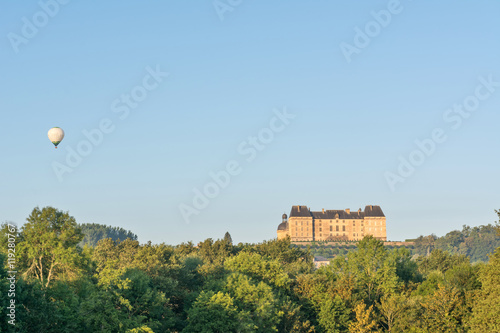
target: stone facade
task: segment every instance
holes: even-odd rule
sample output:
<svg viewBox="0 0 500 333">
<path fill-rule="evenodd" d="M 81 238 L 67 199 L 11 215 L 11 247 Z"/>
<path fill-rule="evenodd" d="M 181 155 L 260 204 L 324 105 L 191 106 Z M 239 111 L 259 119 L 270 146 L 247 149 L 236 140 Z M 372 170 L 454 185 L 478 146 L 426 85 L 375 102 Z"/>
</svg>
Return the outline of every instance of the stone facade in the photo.
<svg viewBox="0 0 500 333">
<path fill-rule="evenodd" d="M 351 212 L 350 209 L 342 210 L 324 210 L 317 212 L 313 212 L 306 206 L 293 206 L 289 218 L 284 213 L 282 222 L 278 227 L 278 240 L 290 236 L 292 241 L 311 241 L 360 240 L 367 235 L 372 235 L 376 238 L 383 241 L 387 241 L 386 230 L 386 217 L 379 206 L 370 205 L 365 207 L 364 211 L 360 210 Z"/>
</svg>

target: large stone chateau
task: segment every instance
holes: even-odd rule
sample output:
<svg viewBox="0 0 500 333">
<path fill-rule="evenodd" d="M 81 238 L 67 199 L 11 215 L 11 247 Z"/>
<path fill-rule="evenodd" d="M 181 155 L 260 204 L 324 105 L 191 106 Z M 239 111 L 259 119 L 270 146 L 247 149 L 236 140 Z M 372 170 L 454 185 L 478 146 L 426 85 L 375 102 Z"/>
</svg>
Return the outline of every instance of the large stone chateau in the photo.
<svg viewBox="0 0 500 333">
<path fill-rule="evenodd" d="M 383 241 L 387 241 L 386 230 L 386 218 L 380 206 L 375 206 L 371 205 L 365 207 L 365 210 L 351 211 L 350 209 L 340 210 L 324 210 L 316 212 L 312 212 L 307 206 L 293 206 L 289 218 L 284 213 L 282 222 L 278 227 L 278 239 L 282 239 L 289 235 L 292 241 L 323 241 L 356 240 L 360 240 L 367 235 L 372 235 L 376 238 Z"/>
</svg>

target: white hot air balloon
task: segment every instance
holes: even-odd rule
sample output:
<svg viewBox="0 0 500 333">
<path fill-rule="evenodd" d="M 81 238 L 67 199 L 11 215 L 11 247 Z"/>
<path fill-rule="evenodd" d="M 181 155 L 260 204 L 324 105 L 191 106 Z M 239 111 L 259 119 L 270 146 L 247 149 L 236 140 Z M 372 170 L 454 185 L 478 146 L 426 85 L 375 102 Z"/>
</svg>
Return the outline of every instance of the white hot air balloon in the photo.
<svg viewBox="0 0 500 333">
<path fill-rule="evenodd" d="M 58 145 L 63 139 L 65 134 L 63 130 L 61 128 L 57 127 L 52 127 L 48 132 L 48 137 L 50 140 L 55 146 L 56 149 Z"/>
</svg>

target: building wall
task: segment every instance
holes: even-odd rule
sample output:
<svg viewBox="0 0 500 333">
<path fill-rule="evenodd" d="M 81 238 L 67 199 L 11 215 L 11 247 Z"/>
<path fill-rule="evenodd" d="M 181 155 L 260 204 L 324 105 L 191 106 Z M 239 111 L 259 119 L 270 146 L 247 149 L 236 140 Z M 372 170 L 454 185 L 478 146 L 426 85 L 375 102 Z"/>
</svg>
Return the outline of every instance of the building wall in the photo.
<svg viewBox="0 0 500 333">
<path fill-rule="evenodd" d="M 386 233 L 386 218 L 384 217 L 365 217 L 365 234 L 369 235 L 370 234 L 374 236 L 375 238 L 386 241 L 387 240 Z"/>
<path fill-rule="evenodd" d="M 318 219 L 313 222 L 315 222 L 316 232 L 314 233 L 318 236 L 314 240 L 325 240 L 331 237 L 346 237 L 350 240 L 350 235 L 352 231 L 350 220 L 340 219 L 329 220 L 327 219 Z"/>
<path fill-rule="evenodd" d="M 360 240 L 367 235 L 372 235 L 376 238 L 385 241 L 387 240 L 386 233 L 386 217 L 367 217 L 355 219 L 313 219 L 313 217 L 289 217 L 287 231 L 278 230 L 278 239 L 285 238 L 288 234 L 292 241 L 325 241 L 334 238 L 342 238 L 346 240 Z"/>
<path fill-rule="evenodd" d="M 364 219 L 340 219 L 330 220 L 318 219 L 314 220 L 315 228 L 315 240 L 319 240 L 323 241 L 332 238 L 336 238 L 340 237 L 344 238 L 348 240 L 359 240 L 363 238 L 365 234 L 364 223 Z"/>
<path fill-rule="evenodd" d="M 290 217 L 288 222 L 289 224 L 289 234 L 292 240 L 305 241 L 314 241 L 314 232 L 313 217 Z"/>
<path fill-rule="evenodd" d="M 278 240 L 280 240 L 286 238 L 289 233 L 288 230 L 278 230 L 277 234 L 278 238 Z"/>
</svg>

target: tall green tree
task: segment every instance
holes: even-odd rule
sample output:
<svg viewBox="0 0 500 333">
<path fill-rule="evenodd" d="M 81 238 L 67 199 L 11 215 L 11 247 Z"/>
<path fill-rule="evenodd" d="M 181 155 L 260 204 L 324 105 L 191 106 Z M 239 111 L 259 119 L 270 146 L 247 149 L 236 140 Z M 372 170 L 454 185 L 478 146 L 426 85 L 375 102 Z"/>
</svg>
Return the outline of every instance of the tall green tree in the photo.
<svg viewBox="0 0 500 333">
<path fill-rule="evenodd" d="M 226 232 L 224 236 L 224 242 L 225 240 L 228 244 L 233 245 L 233 242 L 230 234 L 228 233 L 230 232 Z"/>
<path fill-rule="evenodd" d="M 275 240 L 265 241 L 252 247 L 252 249 L 264 257 L 278 261 L 286 272 L 293 276 L 296 276 L 300 274 L 312 272 L 314 266 L 313 261 L 313 256 L 309 250 L 304 250 L 292 245 L 289 237 L 279 240 Z"/>
<path fill-rule="evenodd" d="M 211 238 L 210 238 L 198 244 L 198 252 L 208 263 L 222 264 L 230 255 L 235 253 L 236 251 L 235 247 L 231 244 L 224 240 L 218 240 L 214 242 Z"/>
<path fill-rule="evenodd" d="M 277 332 L 277 325 L 279 319 L 277 315 L 277 300 L 271 287 L 262 281 L 258 283 L 242 273 L 233 273 L 226 279 L 225 291 L 233 297 L 236 305 L 241 312 L 241 316 L 246 318 L 249 326 L 253 332 Z"/>
<path fill-rule="evenodd" d="M 338 333 L 347 332 L 349 323 L 349 310 L 339 296 L 335 296 L 335 298 L 327 298 L 321 305 L 320 311 L 318 317 L 320 326 L 324 329 L 325 332 L 332 333 Z"/>
<path fill-rule="evenodd" d="M 63 277 L 70 279 L 76 278 L 81 269 L 82 258 L 76 245 L 82 240 L 83 235 L 74 218 L 67 213 L 60 211 L 52 207 L 46 207 L 41 209 L 35 208 L 27 219 L 27 223 L 24 225 L 20 234 L 21 241 L 18 247 L 24 270 L 23 276 L 28 277 L 33 277 L 37 279 L 46 287 L 55 279 Z"/>
<path fill-rule="evenodd" d="M 415 241 L 415 249 L 418 254 L 423 255 L 429 255 L 431 252 L 435 247 L 435 242 L 437 238 L 437 236 L 433 234 L 431 235 L 418 237 Z"/>
<path fill-rule="evenodd" d="M 225 262 L 225 268 L 230 271 L 235 272 L 240 272 L 248 275 L 280 288 L 286 289 L 289 287 L 290 279 L 288 275 L 278 261 L 276 260 L 267 259 L 256 253 L 240 252 L 238 255 L 230 258 Z"/>
<path fill-rule="evenodd" d="M 211 291 L 205 292 L 203 290 L 196 300 L 192 308 L 188 310 L 188 324 L 182 332 L 185 333 L 234 333 L 239 332 L 240 322 L 239 323 L 238 311 L 231 296 L 222 292 L 215 293 Z"/>
<path fill-rule="evenodd" d="M 349 333 L 364 333 L 373 332 L 377 329 L 377 324 L 373 317 L 373 306 L 367 307 L 362 301 L 354 308 L 355 316 L 356 316 L 355 320 L 349 323 Z"/>
<path fill-rule="evenodd" d="M 302 306 L 293 301 L 292 301 L 290 297 L 286 297 L 282 300 L 277 314 L 280 319 L 277 327 L 279 332 L 300 333 L 312 333 L 316 332 L 315 327 L 311 323 L 311 318 L 302 310 Z"/>
<path fill-rule="evenodd" d="M 473 314 L 471 324 L 472 330 L 470 331 L 475 333 L 486 332 L 500 332 L 500 251 L 499 247 L 490 258 L 490 260 L 486 266 L 484 266 L 480 273 L 479 279 L 482 285 L 481 289 L 476 293 L 476 301 L 473 310 Z"/>
<path fill-rule="evenodd" d="M 456 266 L 464 263 L 469 264 L 469 259 L 464 255 L 454 254 L 439 249 L 435 249 L 437 250 L 432 251 L 429 256 L 425 257 L 419 257 L 418 262 L 419 270 L 424 276 L 434 271 L 439 271 L 443 273 Z"/>
<path fill-rule="evenodd" d="M 382 295 L 391 293 L 400 287 L 401 282 L 396 274 L 397 270 L 396 262 L 385 247 L 382 242 L 376 239 L 372 236 L 366 236 L 363 240 L 358 243 L 357 251 L 351 252 L 347 255 L 347 260 L 343 258 L 339 258 L 333 261 L 333 268 L 341 279 L 352 276 L 354 279 L 358 293 L 365 299 L 368 304 L 374 304 Z"/>
<path fill-rule="evenodd" d="M 20 235 L 20 231 L 16 224 L 12 222 L 5 222 L 0 225 L 0 253 L 4 253 L 7 257 L 9 252 L 14 253 L 11 251 L 8 249 L 13 247 L 13 246 L 21 241 Z M 13 245 L 9 245 L 9 243 L 12 244 Z M 12 258 L 12 253 L 11 256 Z"/>
<path fill-rule="evenodd" d="M 452 333 L 465 332 L 464 328 L 461 322 L 460 299 L 458 290 L 456 288 L 439 285 L 437 290 L 433 294 L 426 297 L 422 305 L 425 310 L 423 314 L 422 322 L 424 327 L 427 332 L 435 332 Z"/>
<path fill-rule="evenodd" d="M 382 317 L 382 321 L 387 328 L 387 332 L 394 332 L 394 328 L 398 321 L 400 321 L 402 316 L 402 312 L 406 311 L 407 307 L 407 300 L 405 295 L 392 294 L 390 295 L 385 295 L 381 298 L 380 302 L 377 306 L 379 310 Z"/>
</svg>

